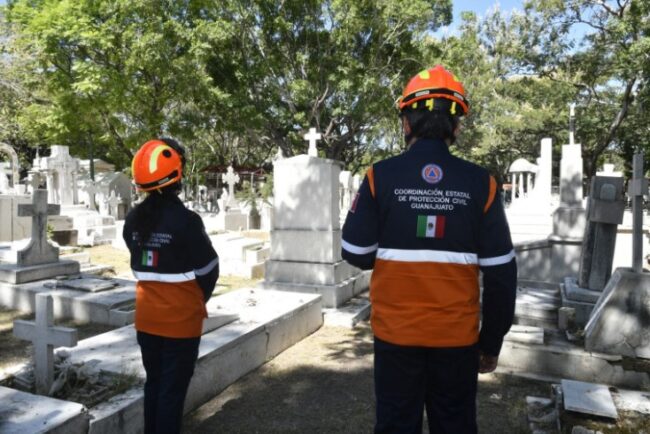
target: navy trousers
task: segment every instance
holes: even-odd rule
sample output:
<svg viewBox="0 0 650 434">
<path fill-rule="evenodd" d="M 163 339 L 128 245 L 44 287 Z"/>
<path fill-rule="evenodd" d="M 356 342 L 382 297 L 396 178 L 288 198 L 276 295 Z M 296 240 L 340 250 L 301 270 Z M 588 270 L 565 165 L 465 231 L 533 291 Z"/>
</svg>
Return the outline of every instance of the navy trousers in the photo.
<svg viewBox="0 0 650 434">
<path fill-rule="evenodd" d="M 422 433 L 423 413 L 426 408 L 430 434 L 473 434 L 477 432 L 476 415 L 476 398 L 479 356 L 477 346 L 450 348 L 434 348 L 401 346 L 382 341 L 375 336 L 374 350 L 376 409 L 376 419 L 375 434 L 397 433 L 401 434 Z"/>
<path fill-rule="evenodd" d="M 144 401 L 145 434 L 180 433 L 182 422 L 185 397 L 198 355 L 200 337 L 192 338 L 170 338 L 153 335 L 137 331 L 137 338 L 141 351 L 143 363 L 146 373 Z"/>
</svg>

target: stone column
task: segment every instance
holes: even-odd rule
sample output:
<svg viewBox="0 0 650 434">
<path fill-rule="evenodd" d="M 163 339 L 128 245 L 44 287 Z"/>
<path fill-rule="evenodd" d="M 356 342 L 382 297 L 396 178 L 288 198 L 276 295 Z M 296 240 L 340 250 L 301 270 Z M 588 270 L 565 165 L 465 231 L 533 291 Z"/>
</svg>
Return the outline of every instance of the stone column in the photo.
<svg viewBox="0 0 650 434">
<path fill-rule="evenodd" d="M 554 214 L 554 235 L 563 238 L 581 239 L 584 235 L 586 221 L 585 212 L 583 205 L 583 162 L 581 154 L 581 144 L 563 145 L 562 150 L 562 154 L 560 176 L 560 205 Z"/>
<path fill-rule="evenodd" d="M 511 196 L 512 202 L 514 202 L 516 198 L 517 186 L 517 175 L 518 174 L 514 173 L 510 176 L 512 176 L 512 181 Z"/>
<path fill-rule="evenodd" d="M 520 174 L 519 172 L 519 198 L 524 198 L 524 175 L 522 171 Z"/>
</svg>

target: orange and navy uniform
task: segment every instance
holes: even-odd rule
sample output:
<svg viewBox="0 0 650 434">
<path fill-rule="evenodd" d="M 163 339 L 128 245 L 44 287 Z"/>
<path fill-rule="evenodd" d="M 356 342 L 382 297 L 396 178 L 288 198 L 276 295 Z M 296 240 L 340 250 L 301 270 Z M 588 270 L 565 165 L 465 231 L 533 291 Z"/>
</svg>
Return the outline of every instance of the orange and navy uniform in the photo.
<svg viewBox="0 0 650 434">
<path fill-rule="evenodd" d="M 478 343 L 480 350 L 498 356 L 505 335 L 512 324 L 515 302 L 517 269 L 509 229 L 495 180 L 481 167 L 451 155 L 445 142 L 421 138 L 401 155 L 376 163 L 370 168 L 350 209 L 343 229 L 342 256 L 350 263 L 364 269 L 373 269 L 370 287 L 372 308 L 371 321 L 374 334 L 381 340 L 397 345 L 431 347 L 460 347 Z M 483 273 L 482 310 L 479 283 L 479 272 Z M 479 333 L 481 310 L 483 315 Z"/>
<path fill-rule="evenodd" d="M 219 259 L 205 230 L 201 217 L 186 208 L 178 198 L 174 198 L 162 209 L 158 224 L 145 243 L 140 243 L 139 236 L 134 227 L 133 214 L 129 214 L 126 218 L 123 235 L 131 254 L 131 268 L 137 280 L 135 326 L 136 330 L 154 335 L 173 338 L 191 338 L 201 336 L 203 320 L 207 315 L 205 304 L 211 295 L 219 275 Z"/>
</svg>

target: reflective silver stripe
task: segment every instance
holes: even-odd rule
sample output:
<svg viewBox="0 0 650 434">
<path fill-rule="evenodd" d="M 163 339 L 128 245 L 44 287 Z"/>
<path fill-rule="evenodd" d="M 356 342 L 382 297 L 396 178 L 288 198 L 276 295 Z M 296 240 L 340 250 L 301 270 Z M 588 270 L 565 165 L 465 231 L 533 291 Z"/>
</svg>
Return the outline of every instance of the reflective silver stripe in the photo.
<svg viewBox="0 0 650 434">
<path fill-rule="evenodd" d="M 173 274 L 169 274 L 149 272 L 144 272 L 133 270 L 132 271 L 134 275 L 137 280 L 148 281 L 167 282 L 174 283 L 190 281 L 195 279 L 195 273 L 192 271 L 184 273 Z"/>
<path fill-rule="evenodd" d="M 377 255 L 377 259 L 408 262 L 434 262 L 443 263 L 466 264 L 470 265 L 477 264 L 478 260 L 477 255 L 473 253 L 457 252 L 430 250 L 413 250 L 393 249 L 379 248 Z"/>
<path fill-rule="evenodd" d="M 350 243 L 342 239 L 342 248 L 351 253 L 359 255 L 362 255 L 374 252 L 379 248 L 377 243 L 373 245 L 366 247 L 357 246 Z"/>
<path fill-rule="evenodd" d="M 219 258 L 217 257 L 211 261 L 205 266 L 199 269 L 195 269 L 194 272 L 196 276 L 202 276 L 207 274 L 213 270 L 215 266 L 219 263 Z"/>
<path fill-rule="evenodd" d="M 514 249 L 505 255 L 500 256 L 496 257 L 486 258 L 479 258 L 478 262 L 480 266 L 493 266 L 506 264 L 510 262 L 516 256 Z"/>
</svg>

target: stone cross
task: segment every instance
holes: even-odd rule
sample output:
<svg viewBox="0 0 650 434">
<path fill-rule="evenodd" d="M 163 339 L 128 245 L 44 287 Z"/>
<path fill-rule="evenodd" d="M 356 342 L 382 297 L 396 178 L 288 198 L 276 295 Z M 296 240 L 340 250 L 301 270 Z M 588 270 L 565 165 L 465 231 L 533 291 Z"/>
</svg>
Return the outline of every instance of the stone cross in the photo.
<svg viewBox="0 0 650 434">
<path fill-rule="evenodd" d="M 118 216 L 118 209 L 119 205 L 121 202 L 121 197 L 115 195 L 115 191 L 113 190 L 112 190 L 109 197 L 105 199 L 105 202 L 107 206 L 108 211 L 108 215 L 115 217 L 117 220 Z"/>
<path fill-rule="evenodd" d="M 90 180 L 85 184 L 83 188 L 86 193 L 87 193 L 88 197 L 88 202 L 89 209 L 93 210 L 97 210 L 97 204 L 95 199 L 95 195 L 98 191 L 99 190 L 96 185 L 94 181 Z"/>
<path fill-rule="evenodd" d="M 24 204 L 18 204 L 18 217 L 32 217 L 32 230 L 31 239 L 28 245 L 23 249 L 17 252 L 17 266 L 23 266 L 36 265 L 48 263 L 58 262 L 59 254 L 58 248 L 51 245 L 47 239 L 47 219 L 48 215 L 58 215 L 60 211 L 60 205 L 47 204 L 47 190 L 40 189 L 36 189 L 32 195 L 32 205 Z"/>
<path fill-rule="evenodd" d="M 222 175 L 222 181 L 228 185 L 228 196 L 227 201 L 224 205 L 233 207 L 237 205 L 234 193 L 234 188 L 236 184 L 240 182 L 240 178 L 238 174 L 234 172 L 232 165 L 228 167 L 226 174 Z"/>
<path fill-rule="evenodd" d="M 643 272 L 643 197 L 648 195 L 648 181 L 644 175 L 644 153 L 638 153 L 633 156 L 633 177 L 628 186 L 628 193 L 632 201 L 633 223 L 633 270 L 638 273 Z"/>
<path fill-rule="evenodd" d="M 77 345 L 78 338 L 76 329 L 53 326 L 53 300 L 51 295 L 40 293 L 35 295 L 35 309 L 36 317 L 34 322 L 21 320 L 14 320 L 13 334 L 18 339 L 32 341 L 34 350 L 34 375 L 37 394 L 48 395 L 52 385 L 54 374 L 54 366 L 53 351 L 55 347 L 73 347 Z"/>
<path fill-rule="evenodd" d="M 587 222 L 584 235 L 580 261 L 578 285 L 582 288 L 598 291 L 603 291 L 611 276 L 617 232 L 617 226 L 622 223 L 625 205 L 623 178 L 615 177 L 596 176 L 592 178 L 591 188 L 587 203 Z"/>
<path fill-rule="evenodd" d="M 317 132 L 315 128 L 310 128 L 309 133 L 304 135 L 305 140 L 309 141 L 309 145 L 308 154 L 310 156 L 317 157 L 318 155 L 317 146 L 316 148 L 317 141 L 321 139 L 321 134 Z"/>
</svg>

